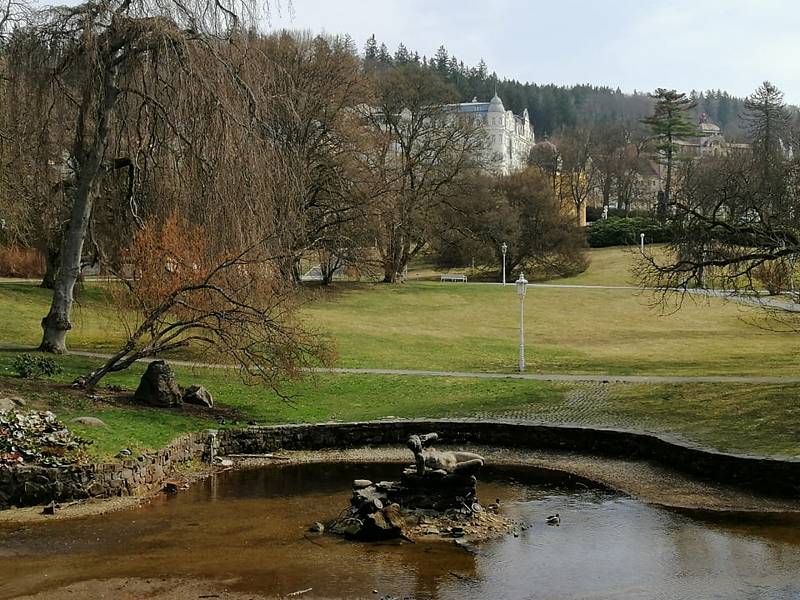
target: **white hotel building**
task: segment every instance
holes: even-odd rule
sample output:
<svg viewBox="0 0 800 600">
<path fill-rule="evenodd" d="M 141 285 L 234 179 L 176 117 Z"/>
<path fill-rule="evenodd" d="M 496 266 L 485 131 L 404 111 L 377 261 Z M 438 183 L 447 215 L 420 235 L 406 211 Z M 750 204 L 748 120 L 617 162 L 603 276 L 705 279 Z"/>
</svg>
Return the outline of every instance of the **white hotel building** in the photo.
<svg viewBox="0 0 800 600">
<path fill-rule="evenodd" d="M 486 136 L 485 159 L 488 169 L 499 175 L 506 175 L 524 169 L 528 164 L 528 159 L 535 142 L 534 133 L 527 108 L 523 111 L 522 115 L 514 115 L 512 111 L 506 110 L 501 99 L 496 95 L 488 102 L 478 102 L 476 97 L 471 102 L 449 105 L 448 108 L 462 114 L 474 114 L 483 125 Z"/>
</svg>

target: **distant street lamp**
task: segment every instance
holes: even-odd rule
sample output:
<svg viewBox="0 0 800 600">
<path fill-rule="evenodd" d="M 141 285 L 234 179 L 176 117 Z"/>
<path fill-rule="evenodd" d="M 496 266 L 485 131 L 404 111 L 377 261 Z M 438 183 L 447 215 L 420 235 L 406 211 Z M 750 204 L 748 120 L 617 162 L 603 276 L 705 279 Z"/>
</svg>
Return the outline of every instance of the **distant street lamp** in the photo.
<svg viewBox="0 0 800 600">
<path fill-rule="evenodd" d="M 524 299 L 526 294 L 528 282 L 524 277 L 524 274 L 521 273 L 519 278 L 515 283 L 520 300 L 520 332 L 519 355 L 519 371 L 523 372 L 525 368 L 524 341 Z"/>
<path fill-rule="evenodd" d="M 640 251 L 643 256 L 645 255 L 644 246 L 645 233 L 640 233 Z"/>
<path fill-rule="evenodd" d="M 501 249 L 503 257 L 502 274 L 502 283 L 504 287 L 506 284 L 506 253 L 508 248 L 507 243 L 503 242 Z"/>
</svg>

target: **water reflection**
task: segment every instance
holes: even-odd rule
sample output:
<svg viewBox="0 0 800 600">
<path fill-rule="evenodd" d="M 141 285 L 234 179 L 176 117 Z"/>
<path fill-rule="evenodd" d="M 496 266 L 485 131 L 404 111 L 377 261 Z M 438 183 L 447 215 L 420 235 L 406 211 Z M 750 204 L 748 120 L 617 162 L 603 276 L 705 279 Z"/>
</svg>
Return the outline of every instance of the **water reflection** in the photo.
<svg viewBox="0 0 800 600">
<path fill-rule="evenodd" d="M 373 597 L 373 588 L 381 594 L 443 600 L 469 598 L 751 598 L 792 599 L 800 597 L 800 583 L 795 575 L 800 565 L 800 534 L 796 522 L 744 523 L 729 520 L 710 522 L 650 507 L 593 486 L 584 480 L 515 469 L 486 470 L 479 492 L 485 503 L 500 497 L 502 510 L 514 520 L 534 524 L 517 538 L 510 536 L 480 546 L 473 554 L 449 544 L 405 544 L 361 545 L 334 538 L 309 536 L 305 530 L 309 522 L 331 519 L 347 504 L 349 483 L 353 478 L 388 479 L 396 475 L 397 465 L 309 465 L 225 473 L 176 496 L 166 497 L 136 511 L 20 529 L 0 529 L 0 599 L 40 591 L 81 580 L 120 577 L 187 577 L 229 581 L 229 587 L 243 591 L 282 594 L 310 587 L 321 597 Z M 555 511 L 563 516 L 560 528 L 544 525 L 544 518 Z"/>
</svg>

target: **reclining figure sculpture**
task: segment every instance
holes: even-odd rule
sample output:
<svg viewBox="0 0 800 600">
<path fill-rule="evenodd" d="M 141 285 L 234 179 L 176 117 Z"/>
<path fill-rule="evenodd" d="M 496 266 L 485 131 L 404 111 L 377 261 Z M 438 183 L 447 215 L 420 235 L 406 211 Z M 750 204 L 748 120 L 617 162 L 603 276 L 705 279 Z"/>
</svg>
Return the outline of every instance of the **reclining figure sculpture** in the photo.
<svg viewBox="0 0 800 600">
<path fill-rule="evenodd" d="M 434 433 L 420 435 L 412 435 L 408 438 L 407 445 L 414 455 L 418 475 L 425 475 L 426 469 L 437 470 L 443 470 L 450 474 L 471 475 L 476 473 L 484 465 L 484 458 L 475 453 L 458 451 L 438 451 L 432 448 L 428 448 L 432 443 L 438 440 L 438 434 Z"/>
</svg>

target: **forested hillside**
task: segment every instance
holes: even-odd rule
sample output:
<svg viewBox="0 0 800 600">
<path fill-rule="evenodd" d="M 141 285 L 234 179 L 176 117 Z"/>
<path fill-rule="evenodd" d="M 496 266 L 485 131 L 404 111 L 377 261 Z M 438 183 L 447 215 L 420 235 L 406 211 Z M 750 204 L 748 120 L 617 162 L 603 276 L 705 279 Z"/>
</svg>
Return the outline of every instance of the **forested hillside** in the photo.
<svg viewBox="0 0 800 600">
<path fill-rule="evenodd" d="M 463 102 L 475 98 L 487 100 L 497 91 L 507 108 L 519 114 L 528 107 L 537 135 L 541 138 L 555 134 L 561 129 L 578 125 L 623 122 L 633 125 L 652 112 L 653 100 L 647 95 L 650 90 L 627 93 L 610 87 L 585 84 L 562 86 L 518 81 L 501 77 L 490 69 L 483 60 L 473 66 L 467 65 L 441 46 L 433 57 L 429 57 L 410 50 L 402 42 L 393 53 L 372 35 L 364 45 L 363 56 L 367 62 L 381 68 L 413 62 L 421 64 L 438 73 L 455 88 Z M 744 141 L 746 125 L 742 118 L 744 111 L 744 99 L 735 97 L 722 90 L 694 91 L 684 90 L 698 103 L 692 114 L 698 121 L 701 113 L 706 113 L 711 121 L 719 125 L 729 141 Z"/>
</svg>

